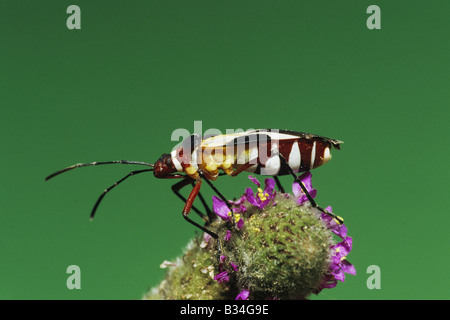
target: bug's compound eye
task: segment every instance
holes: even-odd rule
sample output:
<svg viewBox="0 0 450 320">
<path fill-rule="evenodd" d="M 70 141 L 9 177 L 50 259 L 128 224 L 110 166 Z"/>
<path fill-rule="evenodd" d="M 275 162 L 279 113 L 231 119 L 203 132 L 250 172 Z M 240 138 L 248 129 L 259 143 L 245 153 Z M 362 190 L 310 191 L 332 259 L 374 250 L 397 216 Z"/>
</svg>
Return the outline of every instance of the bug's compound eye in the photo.
<svg viewBox="0 0 450 320">
<path fill-rule="evenodd" d="M 165 164 L 167 168 L 167 170 L 171 173 L 173 173 L 177 171 L 177 169 L 170 154 L 168 154 L 165 159 Z"/>
<path fill-rule="evenodd" d="M 167 174 L 167 167 L 165 163 L 165 160 L 166 158 L 164 153 L 155 163 L 154 166 L 154 170 L 153 172 L 155 177 L 160 178 L 164 178 Z"/>
<path fill-rule="evenodd" d="M 159 160 L 155 162 L 154 167 L 154 172 L 153 170 L 154 176 L 159 178 L 163 177 L 164 169 L 163 161 Z"/>
</svg>

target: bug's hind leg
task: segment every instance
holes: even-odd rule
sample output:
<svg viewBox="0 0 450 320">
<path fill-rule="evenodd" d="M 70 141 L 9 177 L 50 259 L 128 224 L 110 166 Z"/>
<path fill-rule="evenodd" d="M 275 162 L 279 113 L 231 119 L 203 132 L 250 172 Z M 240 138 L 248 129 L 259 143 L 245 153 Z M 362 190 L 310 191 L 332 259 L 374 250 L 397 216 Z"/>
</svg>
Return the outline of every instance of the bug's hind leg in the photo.
<svg viewBox="0 0 450 320">
<path fill-rule="evenodd" d="M 312 207 L 316 208 L 320 211 L 326 214 L 335 219 L 341 224 L 343 223 L 343 222 L 342 218 L 324 209 L 317 204 L 308 191 L 303 183 L 288 164 L 284 158 L 280 155 L 281 164 L 294 178 L 294 182 L 298 183 L 300 186 L 303 192 L 307 197 Z"/>
<path fill-rule="evenodd" d="M 277 176 L 273 176 L 274 179 L 276 183 L 278 189 L 281 193 L 285 193 L 285 190 L 281 184 L 281 183 L 278 177 Z"/>
</svg>

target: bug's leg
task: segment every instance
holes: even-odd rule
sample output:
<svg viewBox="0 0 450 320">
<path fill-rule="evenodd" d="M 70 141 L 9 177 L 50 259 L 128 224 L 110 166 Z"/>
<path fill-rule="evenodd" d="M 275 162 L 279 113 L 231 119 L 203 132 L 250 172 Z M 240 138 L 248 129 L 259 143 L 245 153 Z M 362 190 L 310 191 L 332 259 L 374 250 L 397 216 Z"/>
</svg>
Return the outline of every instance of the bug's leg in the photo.
<svg viewBox="0 0 450 320">
<path fill-rule="evenodd" d="M 93 219 L 97 209 L 104 196 L 115 187 L 128 178 L 134 175 L 145 172 L 152 171 L 154 170 L 152 169 L 145 169 L 143 170 L 139 170 L 130 172 L 130 173 L 118 181 L 116 182 L 111 186 L 103 191 L 103 192 L 98 199 L 93 208 L 91 212 L 90 218 Z"/>
<path fill-rule="evenodd" d="M 300 186 L 303 192 L 307 197 L 312 207 L 316 208 L 320 211 L 326 214 L 335 219 L 341 224 L 343 223 L 343 222 L 342 218 L 326 210 L 319 206 L 311 196 L 304 185 L 299 178 L 288 164 L 284 158 L 280 154 L 280 159 L 282 167 L 285 167 L 290 174 L 294 177 L 294 182 L 297 182 Z"/>
<path fill-rule="evenodd" d="M 237 169 L 233 171 L 232 171 L 230 175 L 233 176 L 233 177 L 238 175 L 244 171 L 248 169 L 254 165 L 257 164 L 257 159 L 253 159 L 253 161 L 249 161 L 249 162 L 244 164 Z M 285 191 L 278 177 L 277 176 L 273 176 L 278 188 L 281 193 L 285 193 Z"/>
<path fill-rule="evenodd" d="M 198 172 L 201 178 L 202 177 L 212 189 L 219 197 L 223 201 L 224 201 L 231 213 L 231 216 L 233 225 L 235 225 L 235 221 L 233 211 L 233 209 L 231 205 L 228 201 L 218 189 L 214 186 L 210 180 L 205 177 L 201 170 L 198 171 Z"/>
<path fill-rule="evenodd" d="M 191 192 L 186 201 L 186 203 L 183 209 L 182 214 L 185 220 L 187 221 L 204 232 L 208 234 L 212 237 L 217 241 L 217 246 L 218 254 L 217 259 L 219 263 L 220 261 L 221 249 L 220 240 L 218 235 L 197 223 L 189 218 L 188 215 L 192 207 L 194 201 L 198 194 L 199 193 L 202 181 L 198 178 L 197 182 Z"/>
<path fill-rule="evenodd" d="M 212 212 L 206 201 L 200 191 L 198 194 L 198 196 L 204 207 L 209 220 L 209 222 L 211 222 L 215 220 L 217 216 Z M 191 184 L 194 186 L 194 183 Z"/>
<path fill-rule="evenodd" d="M 273 176 L 274 179 L 280 192 L 283 193 L 285 193 L 285 191 L 278 177 L 277 176 Z"/>
<path fill-rule="evenodd" d="M 190 184 L 194 184 L 195 183 L 194 179 L 188 177 L 178 182 L 172 186 L 172 190 L 178 198 L 180 198 L 186 204 L 187 200 L 182 194 L 181 196 L 180 190 L 184 187 Z M 199 192 L 199 197 L 206 209 L 208 217 L 194 206 L 192 205 L 191 209 L 195 212 L 206 222 L 208 222 L 208 218 L 210 223 L 212 218 L 213 217 L 211 212 L 204 199 Z"/>
<path fill-rule="evenodd" d="M 256 158 L 254 161 L 250 161 L 232 172 L 230 175 L 234 177 L 235 176 L 255 165 L 256 161 Z M 278 188 L 281 193 L 285 193 L 285 191 L 278 177 L 277 176 L 273 176 Z"/>
<path fill-rule="evenodd" d="M 234 177 L 238 175 L 244 171 L 248 169 L 256 164 L 256 161 L 254 164 L 254 161 L 249 161 L 241 166 L 237 169 L 231 172 L 230 176 Z"/>
</svg>

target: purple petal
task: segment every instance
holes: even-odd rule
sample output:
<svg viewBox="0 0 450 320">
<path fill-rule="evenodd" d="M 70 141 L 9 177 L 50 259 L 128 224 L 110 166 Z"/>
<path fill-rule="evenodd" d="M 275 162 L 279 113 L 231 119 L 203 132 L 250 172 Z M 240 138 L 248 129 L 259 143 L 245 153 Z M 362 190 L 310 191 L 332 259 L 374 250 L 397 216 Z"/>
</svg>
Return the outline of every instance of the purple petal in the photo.
<svg viewBox="0 0 450 320">
<path fill-rule="evenodd" d="M 235 299 L 236 300 L 247 300 L 249 296 L 250 291 L 246 289 L 243 289 L 238 295 Z"/>
<path fill-rule="evenodd" d="M 332 222 L 332 217 L 327 214 L 322 212 L 321 215 L 321 219 L 325 221 L 327 225 L 327 227 L 331 229 L 331 227 L 332 227 L 330 223 Z"/>
<path fill-rule="evenodd" d="M 345 280 L 345 275 L 343 271 L 340 270 L 334 273 L 333 274 L 335 279 L 339 281 L 344 282 Z"/>
<path fill-rule="evenodd" d="M 344 242 L 342 242 L 345 247 L 348 251 L 349 254 L 352 249 L 352 239 L 351 237 L 347 237 L 342 241 Z"/>
<path fill-rule="evenodd" d="M 251 175 L 250 174 L 248 178 L 259 187 L 261 186 L 260 183 L 257 178 L 256 178 Z"/>
<path fill-rule="evenodd" d="M 343 224 L 338 223 L 334 218 L 325 213 L 321 213 L 321 219 L 325 221 L 327 228 L 332 230 L 332 232 L 339 236 L 342 239 L 346 239 L 348 232 L 348 231 L 347 227 Z M 325 210 L 331 213 L 332 212 L 332 208 L 333 207 L 329 206 L 325 208 Z"/>
<path fill-rule="evenodd" d="M 227 214 L 230 213 L 230 210 L 224 201 L 215 196 L 213 196 L 213 211 L 222 219 L 226 221 L 230 221 L 231 217 Z"/>
<path fill-rule="evenodd" d="M 335 224 L 337 225 L 331 228 L 333 232 L 341 238 L 343 239 L 347 238 L 347 233 L 348 231 L 346 226 L 342 224 L 341 225 Z"/>
<path fill-rule="evenodd" d="M 311 178 L 312 176 L 311 172 L 305 172 L 299 177 L 302 182 L 308 191 L 312 189 L 312 182 Z"/>
<path fill-rule="evenodd" d="M 235 272 L 239 271 L 238 270 L 238 267 L 235 263 L 231 262 L 230 263 L 230 264 Z"/>
<path fill-rule="evenodd" d="M 238 205 L 237 207 L 233 207 L 233 212 L 236 213 L 245 213 L 247 211 L 247 207 L 243 205 Z"/>
<path fill-rule="evenodd" d="M 214 280 L 218 281 L 219 283 L 224 282 L 228 282 L 230 277 L 228 276 L 228 272 L 226 271 L 224 271 L 218 274 L 214 277 Z"/>
<path fill-rule="evenodd" d="M 341 258 L 346 256 L 350 253 L 349 246 L 343 241 L 333 246 L 334 251 L 335 249 L 335 255 L 332 257 L 336 257 L 337 259 L 341 259 Z"/>
<path fill-rule="evenodd" d="M 268 205 L 271 200 L 269 196 L 265 201 L 260 201 L 260 204 L 257 206 L 261 209 L 262 209 L 266 206 Z"/>
<path fill-rule="evenodd" d="M 232 205 L 236 205 L 237 206 L 241 205 L 245 203 L 246 199 L 245 195 L 241 196 L 238 200 L 234 201 L 230 200 L 229 201 Z"/>
<path fill-rule="evenodd" d="M 303 194 L 302 190 L 300 186 L 301 185 L 295 182 L 292 185 L 292 187 L 293 193 L 295 197 L 299 197 L 302 193 Z"/>
<path fill-rule="evenodd" d="M 309 201 L 308 196 L 307 198 L 306 194 L 302 193 L 303 195 L 297 200 L 297 204 L 300 205 L 301 205 Z M 311 190 L 308 190 L 308 192 L 313 199 L 317 196 L 317 190 L 315 189 Z"/>
<path fill-rule="evenodd" d="M 304 195 L 300 197 L 297 201 L 298 206 L 299 205 L 302 205 L 308 201 L 308 199 L 306 195 Z"/>
<path fill-rule="evenodd" d="M 321 284 L 320 287 L 322 288 L 326 288 L 330 289 L 336 287 L 337 285 L 337 280 L 333 279 L 335 280 L 328 280 Z"/>
<path fill-rule="evenodd" d="M 247 188 L 245 192 L 245 195 L 248 202 L 254 206 L 258 206 L 258 208 L 260 204 L 255 198 L 255 196 L 253 190 L 251 188 Z"/>
<path fill-rule="evenodd" d="M 313 189 L 312 187 L 311 178 L 311 174 L 310 172 L 306 172 L 299 177 L 306 189 L 313 199 L 317 196 L 317 189 Z M 308 201 L 308 199 L 306 195 L 303 191 L 299 183 L 295 182 L 294 182 L 292 186 L 292 189 L 295 196 L 295 197 L 299 199 L 297 201 L 298 205 L 302 205 L 304 203 Z"/>
<path fill-rule="evenodd" d="M 349 274 L 356 275 L 356 270 L 355 268 L 350 262 L 345 259 L 343 259 L 341 265 L 341 270 L 344 272 Z"/>
<path fill-rule="evenodd" d="M 227 230 L 227 232 L 224 238 L 224 241 L 229 241 L 231 238 L 231 234 L 230 230 Z"/>
<path fill-rule="evenodd" d="M 236 223 L 236 227 L 240 230 L 242 228 L 244 224 L 244 220 L 242 218 Z"/>
<path fill-rule="evenodd" d="M 269 193 L 267 194 L 272 195 L 274 189 L 276 184 L 274 179 L 268 178 L 266 179 L 265 180 L 265 186 L 264 193 Z"/>
<path fill-rule="evenodd" d="M 339 270 L 340 269 L 341 261 L 341 257 L 339 257 L 333 256 L 331 259 L 331 263 L 329 267 L 329 270 L 333 272 L 335 272 Z"/>
</svg>

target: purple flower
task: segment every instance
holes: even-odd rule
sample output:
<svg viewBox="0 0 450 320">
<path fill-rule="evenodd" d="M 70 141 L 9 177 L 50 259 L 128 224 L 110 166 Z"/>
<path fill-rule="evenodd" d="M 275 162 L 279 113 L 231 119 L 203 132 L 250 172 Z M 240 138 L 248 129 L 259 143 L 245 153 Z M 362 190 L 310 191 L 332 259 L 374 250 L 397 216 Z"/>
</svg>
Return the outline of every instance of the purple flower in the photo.
<svg viewBox="0 0 450 320">
<path fill-rule="evenodd" d="M 305 172 L 299 177 L 301 181 L 312 198 L 315 198 L 317 195 L 317 189 L 313 189 L 311 181 L 312 176 L 310 172 Z M 304 203 L 308 201 L 308 199 L 306 195 L 301 188 L 300 184 L 296 182 L 294 182 L 292 186 L 293 192 L 296 198 L 298 198 L 297 201 L 298 205 L 302 205 Z"/>
<path fill-rule="evenodd" d="M 237 296 L 235 299 L 236 300 L 247 300 L 249 296 L 250 291 L 246 289 L 243 289 Z"/>
<path fill-rule="evenodd" d="M 346 259 L 346 257 L 350 252 L 352 248 L 352 237 L 345 237 L 342 242 L 338 243 L 334 245 L 330 246 L 331 252 L 332 250 L 331 264 L 329 269 L 330 273 L 334 278 L 336 280 L 343 282 L 345 281 L 345 273 L 355 275 L 356 271 L 355 267 L 349 262 Z"/>
<path fill-rule="evenodd" d="M 231 216 L 232 216 L 231 212 L 229 208 L 224 201 L 223 201 L 216 196 L 214 196 L 212 197 L 213 201 L 213 210 L 219 217 L 225 221 L 231 221 Z"/>
<path fill-rule="evenodd" d="M 214 277 L 214 281 L 215 280 L 219 283 L 224 282 L 228 282 L 230 278 L 229 274 L 228 276 L 228 271 L 225 271 L 221 272 Z"/>
<path fill-rule="evenodd" d="M 261 185 L 257 179 L 250 175 L 249 177 L 258 187 L 258 191 L 255 195 L 251 188 L 247 188 L 245 192 L 245 196 L 246 200 L 254 206 L 258 207 L 258 208 L 262 209 L 274 199 L 276 192 L 274 189 L 275 185 L 275 181 L 269 178 L 265 179 L 265 189 L 263 190 L 261 189 Z"/>
<path fill-rule="evenodd" d="M 337 281 L 332 274 L 327 274 L 322 281 L 317 292 L 314 293 L 318 294 L 322 289 L 329 289 L 333 288 L 337 286 Z"/>
<path fill-rule="evenodd" d="M 236 213 L 245 213 L 247 209 L 245 205 L 246 199 L 245 195 L 241 196 L 238 200 L 235 201 L 229 200 L 229 202 L 233 207 L 233 212 Z"/>
<path fill-rule="evenodd" d="M 343 241 L 335 245 L 330 246 L 331 251 L 333 251 L 331 259 L 331 263 L 329 267 L 329 272 L 324 278 L 316 294 L 319 293 L 322 289 L 326 288 L 330 289 L 336 287 L 338 281 L 345 282 L 345 273 L 355 275 L 356 271 L 355 267 L 346 259 L 347 254 L 351 251 L 352 242 L 352 238 L 347 237 Z"/>
<path fill-rule="evenodd" d="M 341 239 L 345 239 L 347 236 L 348 231 L 346 226 L 345 225 L 340 223 L 334 218 L 325 213 L 321 213 L 321 218 L 325 223 L 328 229 L 329 229 L 334 233 L 340 237 Z M 331 213 L 332 212 L 332 208 L 333 207 L 329 206 L 325 208 L 325 210 Z"/>
<path fill-rule="evenodd" d="M 238 267 L 235 263 L 231 262 L 230 263 L 230 264 L 234 271 L 237 272 L 238 271 Z"/>
<path fill-rule="evenodd" d="M 233 215 L 230 210 L 227 204 L 222 200 L 215 196 L 213 196 L 213 210 L 219 217 L 225 221 L 231 221 Z M 242 220 L 240 212 L 246 212 L 240 207 L 236 208 L 232 207 L 232 208 L 234 215 L 235 222 L 238 229 L 241 229 L 244 223 L 243 218 Z"/>
<path fill-rule="evenodd" d="M 338 281 L 345 282 L 345 273 L 356 275 L 356 268 L 345 258 L 352 251 L 352 237 L 347 236 L 348 230 L 346 226 L 340 223 L 334 218 L 322 212 L 321 217 L 327 227 L 330 230 L 342 239 L 342 241 L 330 246 L 331 256 L 331 262 L 329 267 L 328 274 L 324 277 L 317 293 L 326 288 L 332 288 L 336 287 Z M 332 213 L 332 207 L 328 206 L 325 210 Z"/>
<path fill-rule="evenodd" d="M 231 234 L 230 230 L 227 230 L 227 232 L 224 238 L 224 241 L 229 241 L 231 238 Z"/>
</svg>

